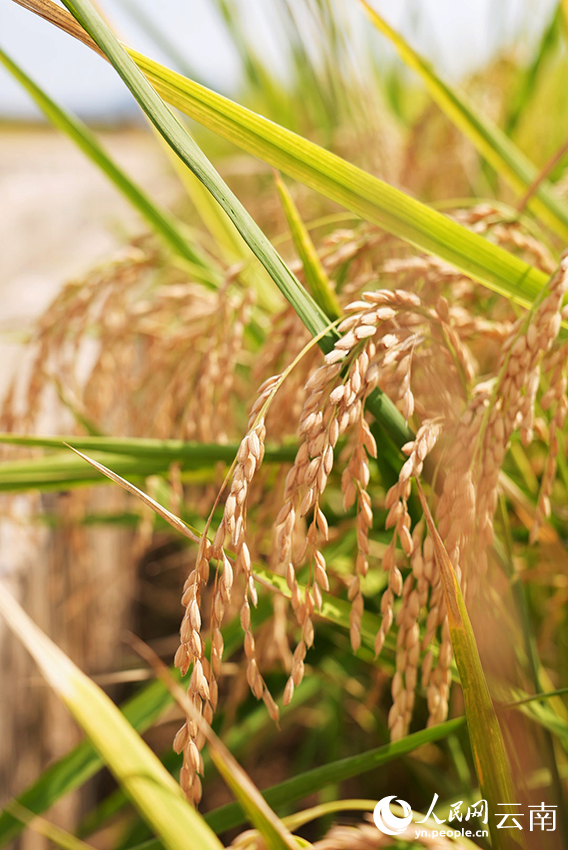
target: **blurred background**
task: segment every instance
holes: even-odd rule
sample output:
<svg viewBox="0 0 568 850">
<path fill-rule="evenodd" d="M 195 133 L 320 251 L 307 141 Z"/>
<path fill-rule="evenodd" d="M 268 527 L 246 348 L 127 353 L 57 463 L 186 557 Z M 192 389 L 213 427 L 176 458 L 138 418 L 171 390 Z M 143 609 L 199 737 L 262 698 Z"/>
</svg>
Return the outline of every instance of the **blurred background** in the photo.
<svg viewBox="0 0 568 850">
<path fill-rule="evenodd" d="M 47 304 L 60 280 L 80 270 L 82 265 L 101 256 L 132 227 L 136 217 L 99 172 L 67 141 L 47 127 L 43 116 L 17 81 L 0 65 L 0 288 L 3 303 L 0 326 L 6 329 L 39 313 Z M 312 0 L 235 0 L 229 4 L 219 0 L 167 0 L 159 5 L 149 0 L 104 0 L 98 5 L 128 44 L 204 84 L 269 113 L 271 91 L 257 71 L 265 65 L 281 87 L 278 121 L 292 124 L 283 99 L 287 87 L 291 93 L 301 84 L 290 48 L 290 23 L 304 33 L 302 46 L 315 67 L 324 74 L 326 34 L 320 29 L 321 4 Z M 60 104 L 97 127 L 115 157 L 135 179 L 166 203 L 173 201 L 177 184 L 159 149 L 144 126 L 138 108 L 112 69 L 85 47 L 9 0 L 3 0 L 0 10 L 0 46 Z M 504 58 L 521 65 L 528 63 L 549 25 L 557 4 L 554 0 L 504 0 L 497 5 L 489 0 L 465 0 L 457 4 L 449 0 L 406 0 L 400 3 L 376 2 L 376 9 L 451 81 L 462 82 Z M 352 66 L 333 69 L 338 78 L 365 73 L 370 64 L 379 69 L 382 78 L 391 82 L 394 97 L 397 79 L 419 88 L 411 74 L 402 66 L 390 44 L 371 30 L 357 2 L 338 2 L 333 5 L 345 51 L 340 55 Z M 0 343 L 4 362 L 13 363 L 17 352 L 5 335 Z M 34 233 L 33 244 L 20 237 L 32 228 Z M 248 58 L 253 41 L 256 69 Z"/>
<path fill-rule="evenodd" d="M 507 50 L 528 54 L 537 42 L 556 5 L 555 0 L 502 0 L 498 5 L 488 0 L 464 0 L 458 4 L 448 0 L 404 0 L 395 4 L 378 0 L 374 6 L 395 27 L 405 35 L 421 53 L 432 60 L 438 70 L 454 80 L 482 67 L 500 51 Z M 107 13 L 127 43 L 163 62 L 177 59 L 178 70 L 188 70 L 207 85 L 229 94 L 235 95 L 246 81 L 239 54 L 217 0 L 168 0 L 158 5 L 150 0 L 102 0 L 98 7 Z M 62 103 L 85 117 L 111 123 L 138 116 L 134 104 L 115 74 L 104 63 L 64 35 L 47 27 L 11 2 L 5 2 L 1 14 L 3 43 L 31 75 L 40 74 L 46 89 Z M 284 29 L 278 19 L 280 4 L 266 0 L 238 0 L 235 6 L 247 32 L 254 35 L 259 56 L 285 79 L 290 73 Z M 342 18 L 355 55 L 363 44 L 372 48 L 383 64 L 393 61 L 393 51 L 369 32 L 357 2 L 343 3 Z M 5 73 L 0 73 L 0 114 L 5 118 L 31 120 L 40 117 L 23 92 Z M 294 0 L 291 4 L 295 12 L 309 19 L 309 2 Z M 318 37 L 314 32 L 314 48 Z"/>
</svg>

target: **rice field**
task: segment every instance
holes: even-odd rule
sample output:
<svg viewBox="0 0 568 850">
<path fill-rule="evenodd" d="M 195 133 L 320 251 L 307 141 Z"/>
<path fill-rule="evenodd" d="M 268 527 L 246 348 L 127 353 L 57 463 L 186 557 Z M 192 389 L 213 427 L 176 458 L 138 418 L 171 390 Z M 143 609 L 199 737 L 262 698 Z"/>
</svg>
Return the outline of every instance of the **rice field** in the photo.
<svg viewBox="0 0 568 850">
<path fill-rule="evenodd" d="M 273 3 L 289 63 L 285 80 L 263 59 L 238 3 L 211 0 L 233 41 L 243 68 L 242 90 L 234 100 L 179 72 L 180 54 L 171 51 L 171 68 L 130 48 L 91 0 L 15 0 L 110 63 L 139 106 L 144 126 L 115 135 L 96 132 L 56 101 L 1 48 L 0 59 L 59 135 L 40 133 L 29 165 L 3 142 L 26 175 L 42 155 L 93 177 L 97 201 L 85 212 L 81 185 L 70 185 L 69 254 L 50 264 L 50 185 L 36 196 L 37 232 L 7 215 L 14 251 L 28 254 L 29 294 L 10 281 L 10 250 L 4 253 L 12 367 L 0 410 L 2 527 L 0 545 L 9 565 L 0 578 L 6 688 L 0 711 L 6 719 L 0 845 L 108 850 L 293 850 L 364 850 L 408 847 L 549 850 L 567 847 L 568 727 L 566 649 L 568 467 L 566 463 L 568 232 L 565 129 L 568 9 L 562 1 L 531 49 L 507 48 L 459 85 L 449 82 L 365 0 Z M 14 334 L 15 316 L 33 313 L 28 331 Z M 149 26 L 139 10 L 128 4 L 137 26 Z M 113 239 L 96 222 L 116 220 Z M 363 42 L 347 25 L 355 11 Z M 167 37 L 156 29 L 155 42 L 167 53 Z"/>
</svg>

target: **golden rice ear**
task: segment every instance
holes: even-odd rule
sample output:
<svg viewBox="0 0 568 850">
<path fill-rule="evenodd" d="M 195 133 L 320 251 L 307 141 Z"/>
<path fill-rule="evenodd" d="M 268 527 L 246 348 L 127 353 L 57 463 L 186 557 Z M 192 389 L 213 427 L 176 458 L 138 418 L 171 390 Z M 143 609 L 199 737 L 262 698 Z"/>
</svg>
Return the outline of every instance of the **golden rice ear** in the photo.
<svg viewBox="0 0 568 850">
<path fill-rule="evenodd" d="M 434 421 L 426 421 L 419 428 L 415 440 L 405 445 L 405 453 L 408 457 L 400 472 L 398 480 L 387 492 L 385 501 L 389 508 L 384 528 L 393 528 L 393 535 L 383 559 L 383 569 L 388 572 L 388 592 L 384 594 L 381 608 L 383 619 L 376 640 L 376 648 L 381 649 L 394 620 L 394 605 L 396 597 L 403 597 L 396 619 L 397 630 L 396 672 L 393 678 L 391 688 L 393 702 L 387 718 L 392 740 L 398 740 L 407 734 L 412 720 L 421 647 L 419 624 L 421 609 L 428 604 L 431 581 L 424 575 L 422 555 L 421 530 L 419 526 L 411 533 L 411 520 L 408 505 L 411 478 L 420 476 L 426 459 L 434 448 L 441 432 L 441 423 Z M 429 699 L 430 721 L 435 717 L 444 720 L 447 713 L 450 662 L 436 692 L 437 699 L 435 704 Z M 398 565 L 395 552 L 398 540 L 405 556 L 410 560 L 411 572 L 404 581 Z M 428 615 L 431 622 L 438 617 L 433 593 Z M 441 665 L 437 675 L 441 677 Z"/>
<path fill-rule="evenodd" d="M 534 543 L 538 538 L 541 527 L 551 514 L 551 505 L 550 501 L 557 470 L 557 460 L 560 449 L 560 435 L 563 431 L 568 414 L 568 400 L 567 396 L 568 380 L 566 372 L 568 360 L 568 341 L 553 348 L 542 369 L 549 377 L 550 383 L 549 388 L 541 399 L 541 408 L 545 410 L 551 407 L 553 411 L 548 428 L 549 439 L 548 444 L 548 453 L 539 490 L 537 507 L 530 533 L 530 542 Z"/>
</svg>

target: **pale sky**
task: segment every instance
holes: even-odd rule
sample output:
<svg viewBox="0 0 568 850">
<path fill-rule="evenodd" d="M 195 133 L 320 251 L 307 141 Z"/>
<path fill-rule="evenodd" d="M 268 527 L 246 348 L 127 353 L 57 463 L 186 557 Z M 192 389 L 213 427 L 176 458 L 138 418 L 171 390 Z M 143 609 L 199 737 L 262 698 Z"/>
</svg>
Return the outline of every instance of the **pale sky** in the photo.
<svg viewBox="0 0 568 850">
<path fill-rule="evenodd" d="M 373 0 L 375 7 L 448 77 L 455 79 L 484 63 L 502 43 L 533 44 L 551 16 L 557 0 L 396 0 Z M 130 96 L 112 69 L 86 48 L 9 0 L 0 0 L 0 45 L 60 103 L 86 117 L 110 117 L 129 113 L 135 109 Z M 151 17 L 159 16 L 162 28 L 206 84 L 230 94 L 237 90 L 239 78 L 238 57 L 212 0 L 130 0 Z M 278 67 L 282 66 L 271 11 L 271 0 L 239 0 L 251 35 L 260 52 Z M 100 0 L 100 4 L 127 43 L 167 64 L 173 63 L 134 22 L 124 11 L 123 0 Z M 37 114 L 28 97 L 4 70 L 0 67 L 0 114 L 12 117 L 32 117 Z M 354 38 L 370 39 L 377 54 L 387 55 L 389 50 L 383 37 L 373 31 L 360 11 L 357 0 L 334 0 L 344 7 L 353 28 Z M 294 0 L 301 6 L 310 0 Z"/>
</svg>

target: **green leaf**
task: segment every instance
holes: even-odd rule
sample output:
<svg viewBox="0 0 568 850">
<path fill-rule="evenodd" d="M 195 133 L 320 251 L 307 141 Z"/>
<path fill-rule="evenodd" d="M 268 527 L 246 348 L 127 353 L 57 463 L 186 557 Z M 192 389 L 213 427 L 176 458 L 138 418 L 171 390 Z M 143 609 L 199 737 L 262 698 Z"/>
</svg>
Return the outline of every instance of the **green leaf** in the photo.
<svg viewBox="0 0 568 850">
<path fill-rule="evenodd" d="M 490 696 L 469 617 L 452 564 L 434 522 L 420 483 L 416 481 L 419 496 L 430 536 L 434 544 L 435 555 L 445 601 L 452 644 L 462 688 L 469 735 L 476 771 L 483 798 L 488 802 L 490 831 L 494 850 L 511 850 L 525 846 L 523 841 L 499 829 L 497 825 L 498 809 L 499 804 L 515 804 L 515 788 L 499 722 Z"/>
<path fill-rule="evenodd" d="M 134 645 L 138 652 L 152 667 L 158 677 L 162 679 L 186 718 L 196 723 L 198 729 L 207 742 L 209 755 L 223 778 L 246 812 L 264 840 L 267 850 L 296 850 L 297 844 L 286 826 L 270 808 L 248 775 L 197 709 L 163 662 L 143 641 L 135 637 Z"/>
<path fill-rule="evenodd" d="M 465 717 L 459 717 L 412 734 L 398 741 L 349 757 L 321 765 L 262 791 L 262 795 L 273 810 L 310 796 L 329 785 L 336 784 L 371 771 L 399 758 L 409 754 L 420 747 L 443 739 L 461 728 L 465 725 Z M 214 831 L 218 833 L 240 826 L 248 819 L 238 803 L 230 803 L 206 814 L 205 819 Z M 153 850 L 159 846 L 158 841 L 149 841 L 131 850 Z"/>
<path fill-rule="evenodd" d="M 568 40 L 568 0 L 560 0 L 560 10 L 565 39 Z"/>
<path fill-rule="evenodd" d="M 72 442 L 75 447 L 92 452 L 94 458 L 110 465 L 120 474 L 139 479 L 158 474 L 167 474 L 172 463 L 178 463 L 182 472 L 188 473 L 202 469 L 213 469 L 219 461 L 231 465 L 238 449 L 238 444 L 207 444 L 177 440 L 162 440 L 126 438 L 64 436 L 59 437 L 27 436 L 8 433 L 0 435 L 0 443 L 33 447 L 60 448 L 66 443 Z M 34 489 L 67 489 L 77 486 L 85 486 L 105 483 L 105 478 L 96 469 L 87 467 L 77 456 L 64 452 L 31 459 L 10 461 L 0 464 L 0 492 Z M 293 461 L 295 454 L 295 445 L 279 447 L 267 445 L 265 459 L 267 463 L 284 463 Z"/>
<path fill-rule="evenodd" d="M 92 777 L 104 765 L 101 757 L 90 741 L 85 740 L 45 770 L 37 780 L 18 796 L 17 801 L 29 811 L 38 814 L 46 811 L 65 795 L 80 787 Z M 120 707 L 126 721 L 140 734 L 147 732 L 172 704 L 173 699 L 161 681 L 156 680 L 141 688 L 135 695 L 124 702 Z M 6 809 L 0 813 L 0 847 L 11 841 L 22 831 L 22 823 Z M 225 655 L 228 659 L 242 644 L 242 629 L 238 620 L 233 620 L 223 630 Z M 255 612 L 256 622 L 264 622 L 272 613 L 272 607 L 267 599 L 261 599 Z M 179 676 L 178 670 L 172 669 L 172 676 Z"/>
<path fill-rule="evenodd" d="M 75 487 L 104 483 L 104 479 L 93 470 L 88 470 L 75 458 L 66 453 L 57 453 L 52 455 L 19 461 L 10 461 L 0 464 L 0 492 L 13 492 L 29 490 L 64 490 Z M 167 472 L 170 464 L 146 459 L 141 460 L 126 456 L 103 454 L 102 458 L 110 462 L 124 473 L 134 478 Z M 100 456 L 95 452 L 95 457 Z"/>
<path fill-rule="evenodd" d="M 109 179 L 174 253 L 189 263 L 196 278 L 211 287 L 217 288 L 219 281 L 219 276 L 215 274 L 210 264 L 197 248 L 191 245 L 180 224 L 174 216 L 166 210 L 161 208 L 116 164 L 86 125 L 60 107 L 0 48 L 0 61 L 26 90 L 50 122 L 69 137 Z"/>
<path fill-rule="evenodd" d="M 220 740 L 216 736 L 208 737 L 210 755 L 218 770 L 233 793 L 241 807 L 246 813 L 249 820 L 261 835 L 268 850 L 295 850 L 298 845 L 286 826 L 274 813 L 264 797 Z M 223 832 L 227 828 L 223 825 Z"/>
<path fill-rule="evenodd" d="M 164 67 L 133 50 L 128 49 L 135 61 L 166 100 L 200 123 L 275 167 L 423 251 L 439 256 L 480 282 L 525 306 L 529 306 L 547 280 L 543 273 L 404 193 L 302 137 Z"/>
<path fill-rule="evenodd" d="M 271 243 L 236 197 L 226 185 L 190 135 L 166 105 L 117 40 L 110 29 L 87 0 L 65 0 L 65 4 L 113 65 L 156 128 L 174 151 L 202 182 L 225 211 L 243 238 L 313 336 L 318 336 L 320 347 L 325 351 L 330 350 L 338 336 L 336 331 L 330 327 L 326 315 L 301 285 Z M 398 444 L 402 445 L 409 438 L 409 431 L 400 413 L 387 396 L 375 390 L 368 402 L 369 409 Z"/>
<path fill-rule="evenodd" d="M 309 233 L 302 219 L 290 193 L 281 177 L 276 172 L 275 181 L 282 205 L 292 236 L 294 244 L 302 263 L 307 284 L 315 300 L 330 319 L 337 319 L 342 313 L 340 305 L 332 285 L 322 265 Z"/>
<path fill-rule="evenodd" d="M 197 75 L 197 71 L 190 62 L 187 50 L 180 50 L 166 29 L 162 27 L 162 23 L 167 27 L 167 20 L 147 13 L 143 6 L 133 0 L 119 0 L 119 4 L 135 22 L 136 26 L 147 36 L 178 69 L 186 75 L 193 77 Z"/>
<path fill-rule="evenodd" d="M 525 700 L 519 704 L 519 710 L 533 721 L 542 726 L 557 738 L 564 751 L 568 753 L 568 725 L 565 720 L 561 717 L 552 709 L 550 705 L 539 701 L 533 701 L 529 702 Z"/>
<path fill-rule="evenodd" d="M 201 533 L 184 522 L 144 492 L 103 464 L 69 446 L 81 458 L 115 483 L 137 497 L 166 521 L 177 531 L 187 538 L 197 542 Z M 350 603 L 343 599 L 338 598 L 322 591 L 322 603 L 316 615 L 339 625 L 346 630 L 350 630 Z M 280 593 L 287 598 L 291 598 L 291 592 L 284 576 L 280 575 L 258 564 L 253 564 L 253 575 L 259 583 Z M 361 643 L 374 651 L 375 638 L 381 622 L 380 618 L 368 611 L 364 611 L 361 623 Z M 387 636 L 387 647 L 391 646 L 392 637 Z M 300 584 L 300 593 L 304 594 L 305 588 Z"/>
<path fill-rule="evenodd" d="M 227 262 L 232 264 L 246 260 L 250 261 L 252 255 L 241 239 L 225 213 L 202 183 L 194 174 L 170 149 L 171 157 L 175 169 L 186 191 L 202 222 L 213 238 L 216 250 L 223 254 Z"/>
<path fill-rule="evenodd" d="M 202 818 L 186 800 L 180 787 L 106 694 L 75 665 L 31 620 L 5 588 L 0 584 L 0 612 L 11 629 L 33 657 L 46 680 L 61 698 L 134 804 L 168 850 L 187 850 L 189 835 L 201 850 L 221 850 L 222 845 Z"/>
<path fill-rule="evenodd" d="M 249 748 L 252 739 L 258 747 L 258 739 L 262 740 L 265 733 L 276 728 L 269 716 L 263 703 L 247 713 L 240 722 L 233 726 L 222 737 L 232 753 L 237 757 Z M 89 835 L 102 827 L 108 819 L 117 814 L 127 801 L 121 789 L 117 789 L 101 803 L 99 807 L 87 815 L 81 824 L 78 833 L 81 836 Z M 316 674 L 307 679 L 295 695 L 292 703 L 281 707 L 280 714 L 281 721 L 316 696 L 321 696 L 327 682 Z M 259 602 L 259 607 L 254 612 L 254 623 L 256 624 L 267 619 L 273 610 L 265 598 Z M 211 759 L 207 750 L 202 752 L 205 769 L 205 777 L 207 781 Z M 173 763 L 172 755 L 179 764 L 179 757 L 169 750 L 163 762 Z"/>
<path fill-rule="evenodd" d="M 111 480 L 138 498 L 171 525 L 177 532 L 194 541 L 198 541 L 200 532 L 190 526 L 119 474 L 93 458 L 70 446 L 77 456 Z M 322 604 L 316 614 L 349 630 L 350 626 L 350 605 L 347 601 L 322 592 Z M 285 576 L 279 575 L 265 567 L 253 564 L 253 575 L 262 584 L 288 598 L 292 597 Z M 374 649 L 375 638 L 380 625 L 380 618 L 370 612 L 364 611 L 361 624 L 361 638 L 363 643 Z M 304 589 L 300 584 L 300 590 L 303 595 Z"/>
<path fill-rule="evenodd" d="M 37 814 L 47 810 L 65 795 L 80 787 L 102 767 L 102 760 L 90 741 L 83 741 L 67 754 L 44 771 L 39 778 L 18 797 L 18 801 L 29 810 Z M 121 708 L 127 721 L 138 731 L 142 733 L 152 726 L 172 703 L 172 699 L 161 682 L 152 682 L 123 704 Z M 0 815 L 0 847 L 11 841 L 21 832 L 22 824 L 6 808 Z"/>
<path fill-rule="evenodd" d="M 177 156 L 167 144 L 161 139 L 174 168 L 202 222 L 213 238 L 212 250 L 221 256 L 227 264 L 240 266 L 239 279 L 247 286 L 252 287 L 257 294 L 257 304 L 268 312 L 274 312 L 282 308 L 281 296 L 270 285 L 270 280 L 264 268 L 256 261 L 256 257 L 241 237 L 224 211 L 197 177 Z"/>
<path fill-rule="evenodd" d="M 65 0 L 64 4 L 93 39 L 112 64 L 152 123 L 177 155 L 195 174 L 216 199 L 288 300 L 293 299 L 298 313 L 312 334 L 319 334 L 328 324 L 325 314 L 314 303 L 245 208 L 224 182 L 188 132 L 174 115 L 140 71 L 100 16 L 87 0 Z M 331 331 L 326 344 L 331 347 L 334 337 Z"/>
<path fill-rule="evenodd" d="M 486 160 L 509 184 L 518 195 L 523 195 L 539 175 L 539 170 L 517 147 L 500 128 L 474 106 L 464 94 L 449 86 L 436 75 L 430 64 L 412 49 L 400 34 L 393 29 L 365 0 L 360 0 L 374 25 L 392 42 L 405 63 L 419 74 L 433 98 L 446 115 L 467 137 Z M 568 241 L 568 208 L 556 195 L 550 183 L 544 179 L 528 202 L 528 208 L 561 237 L 564 241 Z"/>
<path fill-rule="evenodd" d="M 23 807 L 17 801 L 13 800 L 7 804 L 7 810 L 24 825 L 28 827 L 38 834 L 43 836 L 51 842 L 64 850 L 94 850 L 91 846 L 75 836 L 52 823 L 36 815 Z"/>
<path fill-rule="evenodd" d="M 442 258 L 479 282 L 528 308 L 548 279 L 545 274 L 433 209 L 319 146 L 230 100 L 176 73 L 130 48 L 125 49 L 165 100 L 204 126 L 294 178 L 419 249 Z M 98 50 L 95 44 L 75 22 L 53 3 L 43 0 L 40 15 Z M 252 248 L 291 303 L 299 284 L 294 277 L 291 285 L 289 270 L 280 284 L 272 260 L 264 254 L 265 246 L 263 241 L 260 252 Z M 299 296 L 295 305 L 299 316 L 315 335 L 323 329 L 313 313 L 308 324 L 305 307 L 312 300 Z M 226 204 L 210 186 L 210 180 L 204 179 L 205 184 L 225 209 Z M 334 339 L 331 333 L 323 348 Z M 249 240 L 235 221 L 245 240 Z M 28 7 L 33 9 L 35 3 L 30 0 Z"/>
<path fill-rule="evenodd" d="M 190 468 L 212 465 L 220 461 L 228 463 L 232 463 L 239 447 L 238 443 L 217 444 L 171 439 L 156 439 L 150 438 L 65 435 L 52 436 L 34 435 L 25 435 L 8 432 L 0 433 L 0 443 L 14 445 L 59 449 L 70 442 L 76 448 L 126 456 L 142 460 L 160 461 L 161 463 L 186 462 Z M 265 455 L 270 462 L 283 462 L 293 461 L 297 448 L 296 443 L 279 447 L 268 444 Z"/>
<path fill-rule="evenodd" d="M 561 38 L 562 18 L 561 3 L 555 9 L 549 24 L 544 31 L 533 59 L 527 68 L 520 73 L 516 82 L 516 89 L 506 106 L 507 111 L 505 119 L 505 131 L 508 136 L 512 135 L 525 114 L 526 109 L 534 94 L 543 70 L 546 64 Z"/>
<path fill-rule="evenodd" d="M 410 753 L 426 744 L 441 740 L 456 731 L 464 725 L 465 717 L 460 717 L 412 734 L 396 742 L 372 749 L 360 754 L 324 764 L 269 788 L 262 792 L 265 799 L 272 808 L 277 808 L 311 795 L 329 785 L 338 783 L 363 774 Z M 228 804 L 206 815 L 207 822 L 217 833 L 244 823 L 243 813 L 236 804 Z"/>
<path fill-rule="evenodd" d="M 285 172 L 426 252 L 438 255 L 482 283 L 525 306 L 530 305 L 547 280 L 546 275 L 443 215 L 305 139 L 129 49 L 129 53 L 157 89 L 172 104 L 201 123 Z M 150 86 L 145 85 L 106 26 L 90 8 L 88 23 L 83 12 L 89 6 L 82 0 L 80 4 L 67 2 L 70 9 L 82 8 L 81 22 L 91 35 L 104 33 L 105 48 L 117 68 L 172 147 L 217 199 L 311 333 L 316 336 L 327 328 L 323 313 L 291 273 L 273 247 L 222 181 L 199 149 Z M 368 408 L 397 445 L 402 445 L 412 436 L 397 409 L 384 394 L 375 393 L 368 399 Z M 94 42 L 56 5 L 43 2 L 41 14 L 91 46 Z M 328 351 L 336 337 L 331 329 L 320 341 L 322 349 Z"/>
</svg>

